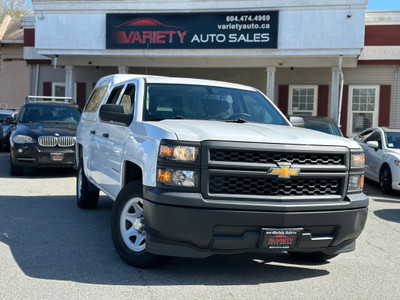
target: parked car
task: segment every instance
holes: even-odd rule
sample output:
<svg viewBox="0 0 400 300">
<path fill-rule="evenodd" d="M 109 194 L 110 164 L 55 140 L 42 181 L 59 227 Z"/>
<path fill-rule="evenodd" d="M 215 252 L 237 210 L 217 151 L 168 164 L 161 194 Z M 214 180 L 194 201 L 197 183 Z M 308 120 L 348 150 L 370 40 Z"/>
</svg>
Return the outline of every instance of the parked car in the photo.
<svg viewBox="0 0 400 300">
<path fill-rule="evenodd" d="M 10 139 L 11 147 L 10 171 L 11 175 L 22 175 L 24 167 L 74 167 L 75 163 L 75 143 L 77 126 L 80 119 L 81 110 L 72 99 L 61 97 L 29 97 L 24 105 L 22 106 L 17 118 L 13 123 L 15 127 Z"/>
<path fill-rule="evenodd" d="M 164 263 L 166 256 L 205 257 L 215 254 L 224 254 L 254 251 L 263 252 L 288 252 L 293 256 L 315 261 L 331 259 L 340 253 L 354 251 L 356 238 L 361 234 L 367 215 L 368 197 L 362 192 L 364 160 L 362 149 L 355 141 L 302 128 L 294 128 L 273 103 L 255 88 L 231 83 L 184 78 L 162 77 L 127 74 L 117 74 L 101 78 L 97 83 L 84 110 L 78 127 L 76 148 L 77 176 L 77 206 L 85 209 L 96 208 L 100 190 L 114 200 L 111 222 L 112 239 L 117 252 L 126 263 L 138 267 L 151 267 Z"/>
<path fill-rule="evenodd" d="M 326 133 L 334 135 L 341 136 L 342 138 L 343 135 L 340 129 L 334 120 L 329 118 L 323 117 L 306 116 L 302 115 L 297 116 L 297 114 L 295 117 L 299 117 L 303 119 L 304 121 L 304 128 L 315 130 Z M 294 117 L 292 116 L 290 116 L 289 119 Z"/>
<path fill-rule="evenodd" d="M 379 183 L 382 191 L 389 194 L 395 191 L 400 191 L 400 129 L 392 129 L 384 127 L 368 128 L 353 138 L 361 145 L 365 154 L 365 177 Z"/>
<path fill-rule="evenodd" d="M 5 109 L 4 110 L 0 110 L 0 151 L 4 150 L 8 150 L 10 145 L 9 140 L 12 129 L 12 125 L 8 123 L 7 123 L 6 119 L 11 118 L 15 118 L 13 117 L 17 115 L 17 110 Z"/>
</svg>

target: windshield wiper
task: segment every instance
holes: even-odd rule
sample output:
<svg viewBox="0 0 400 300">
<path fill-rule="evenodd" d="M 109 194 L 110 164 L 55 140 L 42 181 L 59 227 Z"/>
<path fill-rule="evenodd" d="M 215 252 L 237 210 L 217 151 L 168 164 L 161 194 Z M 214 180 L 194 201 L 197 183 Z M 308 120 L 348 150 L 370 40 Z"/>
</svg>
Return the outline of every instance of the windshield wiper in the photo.
<svg viewBox="0 0 400 300">
<path fill-rule="evenodd" d="M 39 123 L 54 124 L 78 124 L 75 122 L 69 122 L 61 121 L 57 121 L 53 120 L 55 121 L 40 121 Z"/>
<path fill-rule="evenodd" d="M 186 119 L 186 118 L 180 115 L 177 115 L 172 117 L 158 118 L 150 118 L 149 121 L 160 121 L 168 119 Z"/>
<path fill-rule="evenodd" d="M 223 120 L 226 122 L 241 123 L 247 123 L 248 121 L 242 118 L 236 118 L 238 119 L 227 120 Z"/>
</svg>

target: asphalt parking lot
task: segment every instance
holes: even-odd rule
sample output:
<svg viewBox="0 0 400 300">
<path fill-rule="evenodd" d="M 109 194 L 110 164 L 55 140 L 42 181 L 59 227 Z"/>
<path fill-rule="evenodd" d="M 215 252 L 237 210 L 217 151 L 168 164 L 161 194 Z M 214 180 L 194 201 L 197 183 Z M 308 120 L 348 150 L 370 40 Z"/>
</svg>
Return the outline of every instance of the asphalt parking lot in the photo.
<svg viewBox="0 0 400 300">
<path fill-rule="evenodd" d="M 130 267 L 120 260 L 112 245 L 109 225 L 112 203 L 106 196 L 102 196 L 97 210 L 79 210 L 75 203 L 75 174 L 69 170 L 29 170 L 24 177 L 9 177 L 9 153 L 0 153 L 0 299 L 189 299 L 400 299 L 400 196 L 384 196 L 375 184 L 368 182 L 365 191 L 370 197 L 370 208 L 366 228 L 358 240 L 355 252 L 340 255 L 329 263 L 321 264 L 304 263 L 285 254 L 248 254 L 229 256 L 216 256 L 206 259 L 194 259 L 176 258 L 162 268 L 143 270 Z"/>
</svg>

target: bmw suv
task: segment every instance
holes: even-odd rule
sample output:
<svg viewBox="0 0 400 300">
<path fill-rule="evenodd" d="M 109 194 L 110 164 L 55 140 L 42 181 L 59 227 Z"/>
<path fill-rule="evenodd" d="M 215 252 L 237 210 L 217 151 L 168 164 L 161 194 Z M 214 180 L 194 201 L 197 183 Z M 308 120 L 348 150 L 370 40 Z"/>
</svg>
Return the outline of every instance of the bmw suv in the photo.
<svg viewBox="0 0 400 300">
<path fill-rule="evenodd" d="M 27 100 L 21 109 L 14 123 L 15 129 L 12 134 L 10 140 L 10 150 L 11 154 L 10 165 L 10 172 L 12 176 L 23 175 L 23 167 L 74 167 L 75 163 L 75 139 L 78 122 L 80 121 L 81 110 L 72 99 L 64 97 L 36 97 L 28 96 Z"/>
</svg>

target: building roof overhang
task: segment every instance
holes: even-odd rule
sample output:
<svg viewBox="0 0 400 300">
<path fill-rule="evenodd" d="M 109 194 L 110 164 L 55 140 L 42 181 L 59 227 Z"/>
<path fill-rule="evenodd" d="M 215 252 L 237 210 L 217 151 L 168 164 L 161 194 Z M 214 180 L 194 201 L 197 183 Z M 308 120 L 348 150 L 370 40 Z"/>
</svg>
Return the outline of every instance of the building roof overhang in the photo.
<svg viewBox="0 0 400 300">
<path fill-rule="evenodd" d="M 187 56 L 173 55 L 167 56 L 164 52 L 157 55 L 130 55 L 122 53 L 113 55 L 105 54 L 92 55 L 91 53 L 74 55 L 64 53 L 54 54 L 56 53 L 45 55 L 53 60 L 53 64 L 64 65 L 87 66 L 113 66 L 120 65 L 136 67 L 156 67 L 177 68 L 186 67 L 209 68 L 249 68 L 268 67 L 272 66 L 279 67 L 334 67 L 338 65 L 340 54 L 334 55 L 313 55 L 271 56 L 261 55 L 257 56 L 231 55 L 197 55 Z M 343 67 L 356 67 L 358 55 L 349 54 L 343 56 Z M 44 54 L 39 52 L 42 56 Z"/>
</svg>

